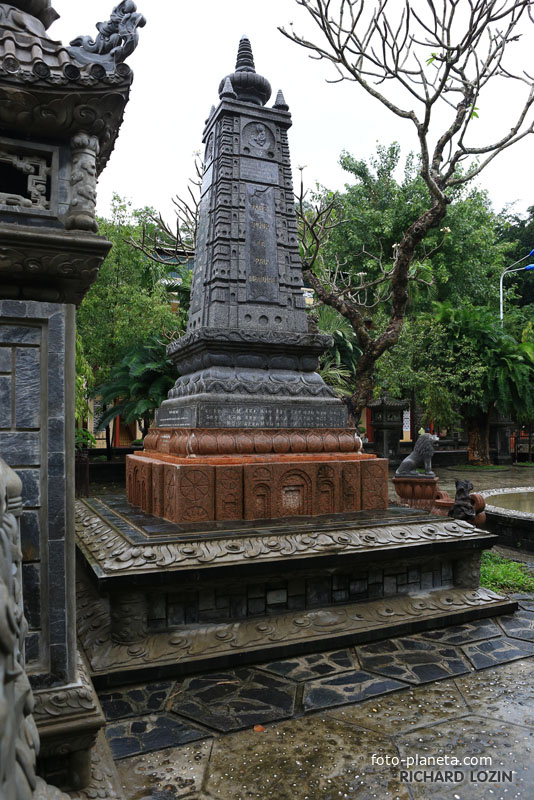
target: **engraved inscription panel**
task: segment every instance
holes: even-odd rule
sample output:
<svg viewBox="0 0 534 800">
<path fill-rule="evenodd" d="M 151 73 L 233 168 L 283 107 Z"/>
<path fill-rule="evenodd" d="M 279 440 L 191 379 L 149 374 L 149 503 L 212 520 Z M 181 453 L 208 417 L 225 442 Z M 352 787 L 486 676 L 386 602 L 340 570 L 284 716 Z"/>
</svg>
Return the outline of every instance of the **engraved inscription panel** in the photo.
<svg viewBox="0 0 534 800">
<path fill-rule="evenodd" d="M 279 284 L 277 254 L 275 216 L 275 200 L 273 187 L 265 188 L 249 184 L 246 188 L 246 254 L 247 276 L 247 301 L 254 302 L 279 303 Z"/>
<path fill-rule="evenodd" d="M 258 182 L 270 184 L 278 184 L 279 180 L 279 173 L 277 164 L 254 159 L 242 159 L 240 169 L 240 176 L 242 180 Z"/>
<path fill-rule="evenodd" d="M 199 410 L 198 427 L 263 428 L 344 427 L 347 423 L 346 411 L 344 406 L 319 406 L 313 407 L 284 405 L 280 404 L 270 406 L 264 405 L 232 405 L 228 404 L 223 407 L 205 404 Z"/>
</svg>

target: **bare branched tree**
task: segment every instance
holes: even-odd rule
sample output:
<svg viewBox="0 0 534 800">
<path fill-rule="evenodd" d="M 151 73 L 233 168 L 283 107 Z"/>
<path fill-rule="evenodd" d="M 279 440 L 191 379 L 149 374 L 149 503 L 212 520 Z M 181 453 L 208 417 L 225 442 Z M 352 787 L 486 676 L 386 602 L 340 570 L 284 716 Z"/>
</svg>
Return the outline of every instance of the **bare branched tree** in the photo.
<svg viewBox="0 0 534 800">
<path fill-rule="evenodd" d="M 416 5 L 398 0 L 294 0 L 307 11 L 321 34 L 320 41 L 311 41 L 292 30 L 280 29 L 287 38 L 310 51 L 312 57 L 330 62 L 337 72 L 336 80 L 351 80 L 396 116 L 413 124 L 421 160 L 421 173 L 429 192 L 429 206 L 405 231 L 396 249 L 392 267 L 382 268 L 377 279 L 389 287 L 382 297 L 391 299 L 391 312 L 386 329 L 374 336 L 365 325 L 364 310 L 361 306 L 362 288 L 323 282 L 312 266 L 317 263 L 317 242 L 304 266 L 320 300 L 336 309 L 352 323 L 363 353 L 357 369 L 358 384 L 349 404 L 354 418 L 358 418 L 372 390 L 375 363 L 382 354 L 397 343 L 406 313 L 411 264 L 417 248 L 431 229 L 439 225 L 445 216 L 452 189 L 473 179 L 502 152 L 533 132 L 534 79 L 530 74 L 512 69 L 508 63 L 510 45 L 518 40 L 526 25 L 533 22 L 534 0 L 421 0 Z M 475 134 L 490 135 L 489 131 L 476 124 L 481 98 L 487 98 L 487 84 L 500 78 L 525 89 L 514 119 L 503 119 L 505 130 L 491 141 L 475 141 Z M 323 218 L 330 219 L 326 209 Z"/>
<path fill-rule="evenodd" d="M 178 262 L 193 256 L 195 252 L 198 226 L 198 213 L 200 190 L 202 179 L 202 164 L 198 156 L 194 161 L 195 177 L 190 179 L 186 198 L 177 195 L 173 200 L 175 208 L 175 224 L 172 228 L 163 218 L 161 214 L 147 214 L 147 221 L 143 224 L 141 240 L 129 239 L 129 244 L 142 252 L 154 262 L 167 265 Z"/>
</svg>

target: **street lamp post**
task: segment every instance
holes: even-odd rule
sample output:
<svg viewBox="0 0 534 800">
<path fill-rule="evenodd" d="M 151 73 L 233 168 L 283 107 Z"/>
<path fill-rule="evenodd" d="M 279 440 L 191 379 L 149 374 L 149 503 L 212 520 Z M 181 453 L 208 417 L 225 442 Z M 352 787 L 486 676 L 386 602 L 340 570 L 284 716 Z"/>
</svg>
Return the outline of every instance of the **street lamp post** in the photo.
<svg viewBox="0 0 534 800">
<path fill-rule="evenodd" d="M 503 306 L 503 280 L 505 275 L 511 273 L 521 271 L 529 271 L 534 270 L 534 264 L 530 264 L 523 267 L 516 267 L 517 264 L 533 255 L 534 255 L 534 248 L 530 253 L 512 264 L 501 273 L 500 280 L 500 316 L 501 326 L 503 326 L 504 315 Z"/>
</svg>

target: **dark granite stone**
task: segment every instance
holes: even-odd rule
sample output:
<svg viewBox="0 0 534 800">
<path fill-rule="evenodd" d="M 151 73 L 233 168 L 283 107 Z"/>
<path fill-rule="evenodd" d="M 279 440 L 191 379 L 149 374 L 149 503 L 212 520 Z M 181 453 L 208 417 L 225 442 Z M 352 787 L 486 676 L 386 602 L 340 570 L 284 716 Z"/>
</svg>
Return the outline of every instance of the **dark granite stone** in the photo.
<svg viewBox="0 0 534 800">
<path fill-rule="evenodd" d="M 40 351 L 36 348 L 18 348 L 16 350 L 16 386 L 15 390 L 16 396 L 16 427 L 21 428 L 40 428 Z"/>
<path fill-rule="evenodd" d="M 449 645 L 460 645 L 479 640 L 501 636 L 501 632 L 497 626 L 492 622 L 488 620 L 481 620 L 473 622 L 432 631 L 425 632 L 419 635 L 422 638 Z"/>
<path fill-rule="evenodd" d="M 530 642 L 506 637 L 502 637 L 464 645 L 462 650 L 472 663 L 475 669 L 482 669 L 522 658 L 526 658 L 534 653 L 534 642 Z"/>
<path fill-rule="evenodd" d="M 33 563 L 23 564 L 22 570 L 24 603 L 24 611 L 30 630 L 38 630 L 41 626 L 41 577 L 39 564 Z"/>
<path fill-rule="evenodd" d="M 48 483 L 48 508 L 49 530 L 49 538 L 51 541 L 56 540 L 62 540 L 65 535 L 65 514 L 66 510 L 65 487 L 65 481 L 59 477 L 51 478 Z"/>
<path fill-rule="evenodd" d="M 172 711 L 177 714 L 191 718 L 211 728 L 221 731 L 234 730 L 289 717 L 293 714 L 296 689 L 295 684 L 256 669 L 248 668 L 237 669 L 188 678 L 176 684 L 173 694 L 176 698 L 172 705 Z"/>
<path fill-rule="evenodd" d="M 251 615 L 262 614 L 265 612 L 266 604 L 264 598 L 248 598 L 248 613 Z"/>
<path fill-rule="evenodd" d="M 12 380 L 11 376 L 0 376 L 0 428 L 11 428 L 12 424 Z"/>
<path fill-rule="evenodd" d="M 62 450 L 61 452 L 50 452 L 48 460 L 48 472 L 50 478 L 63 478 L 65 475 L 65 456 Z"/>
<path fill-rule="evenodd" d="M 13 359 L 12 348 L 3 346 L 0 349 L 0 373 L 7 373 L 11 374 L 13 366 Z"/>
<path fill-rule="evenodd" d="M 40 505 L 40 474 L 38 470 L 26 469 L 16 471 L 21 479 L 23 487 L 22 491 L 22 495 L 24 507 L 35 507 Z"/>
<path fill-rule="evenodd" d="M 21 543 L 24 562 L 37 561 L 40 557 L 40 529 L 38 512 L 25 510 L 22 514 L 20 523 L 21 527 Z"/>
<path fill-rule="evenodd" d="M 62 310 L 50 316 L 48 323 L 48 348 L 50 353 L 63 354 L 65 350 L 65 324 L 64 311 Z"/>
<path fill-rule="evenodd" d="M 171 715 L 161 714 L 138 718 L 108 725 L 105 732 L 110 748 L 115 759 L 120 759 L 139 754 L 174 747 L 205 738 L 209 735 L 188 722 Z"/>
<path fill-rule="evenodd" d="M 388 678 L 382 678 L 364 671 L 358 670 L 308 682 L 304 689 L 303 706 L 305 711 L 321 709 L 348 703 L 360 702 L 374 696 L 405 688 L 407 684 Z"/>
<path fill-rule="evenodd" d="M 41 341 L 41 326 L 29 326 L 6 324 L 0 323 L 0 342 L 8 344 L 21 345 L 19 344 L 32 345 L 39 345 Z"/>
<path fill-rule="evenodd" d="M 374 672 L 411 683 L 424 683 L 465 673 L 469 671 L 468 663 L 462 658 L 461 652 L 451 647 L 442 646 L 414 637 L 405 637 L 362 646 L 357 648 L 357 654 L 362 668 Z"/>
<path fill-rule="evenodd" d="M 307 655 L 259 664 L 258 668 L 298 682 L 306 681 L 318 677 L 354 669 L 354 663 L 350 651 L 345 649 L 337 651 Z"/>
<path fill-rule="evenodd" d="M 65 387 L 64 383 L 65 379 L 64 372 L 65 361 L 63 356 L 59 354 L 49 354 L 49 361 L 48 382 L 47 386 L 49 406 L 54 409 L 56 415 L 64 408 L 64 395 Z"/>
<path fill-rule="evenodd" d="M 25 653 L 26 663 L 29 664 L 39 661 L 40 655 L 40 632 L 34 632 L 29 634 L 25 638 Z"/>
<path fill-rule="evenodd" d="M 165 710 L 165 704 L 173 686 L 173 682 L 146 683 L 135 687 L 128 687 L 107 693 L 99 693 L 99 699 L 107 721 L 137 716 L 144 716 Z"/>
<path fill-rule="evenodd" d="M 534 612 L 521 609 L 512 616 L 503 616 L 499 618 L 499 622 L 505 633 L 510 637 L 531 642 L 534 642 Z"/>
<path fill-rule="evenodd" d="M 325 605 L 330 603 L 331 599 L 331 586 L 329 578 L 316 578 L 314 579 L 308 579 L 306 587 L 306 602 L 309 607 Z"/>
<path fill-rule="evenodd" d="M 4 460 L 11 466 L 17 466 L 23 464 L 29 466 L 38 465 L 40 462 L 40 449 L 39 434 L 35 432 L 0 432 L 0 451 Z"/>
</svg>

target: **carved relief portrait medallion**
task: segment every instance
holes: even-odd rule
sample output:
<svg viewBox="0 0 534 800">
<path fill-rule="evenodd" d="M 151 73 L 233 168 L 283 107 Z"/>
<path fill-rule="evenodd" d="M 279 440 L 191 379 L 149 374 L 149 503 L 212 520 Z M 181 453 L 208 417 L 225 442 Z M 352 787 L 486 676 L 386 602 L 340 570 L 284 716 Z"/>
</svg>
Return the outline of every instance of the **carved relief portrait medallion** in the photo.
<svg viewBox="0 0 534 800">
<path fill-rule="evenodd" d="M 275 141 L 274 135 L 268 126 L 260 122 L 250 122 L 243 128 L 242 141 L 243 151 L 248 154 L 249 153 L 256 156 L 265 156 L 274 157 Z"/>
</svg>

